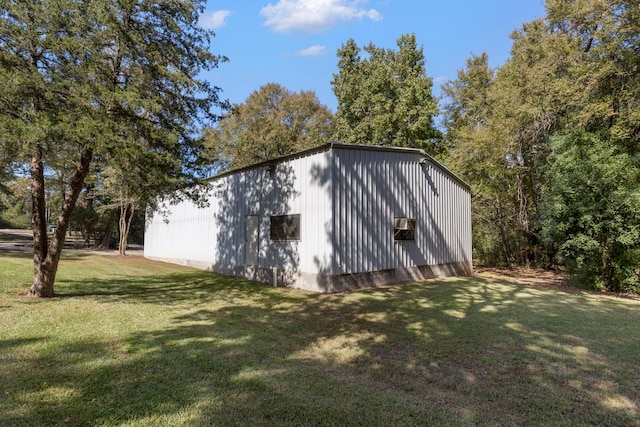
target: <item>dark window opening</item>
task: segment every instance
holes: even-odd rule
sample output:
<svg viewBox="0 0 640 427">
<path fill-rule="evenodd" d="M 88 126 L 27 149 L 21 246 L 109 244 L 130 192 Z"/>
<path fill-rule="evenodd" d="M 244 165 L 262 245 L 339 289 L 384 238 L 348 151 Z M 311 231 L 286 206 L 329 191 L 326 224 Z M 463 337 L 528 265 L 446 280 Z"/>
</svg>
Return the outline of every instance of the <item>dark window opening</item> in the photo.
<svg viewBox="0 0 640 427">
<path fill-rule="evenodd" d="M 271 241 L 295 241 L 300 240 L 300 214 L 296 214 L 294 215 L 289 215 L 271 216 L 270 221 L 270 237 Z"/>
<path fill-rule="evenodd" d="M 394 220 L 394 241 L 415 241 L 415 219 L 402 217 L 395 217 Z"/>
</svg>

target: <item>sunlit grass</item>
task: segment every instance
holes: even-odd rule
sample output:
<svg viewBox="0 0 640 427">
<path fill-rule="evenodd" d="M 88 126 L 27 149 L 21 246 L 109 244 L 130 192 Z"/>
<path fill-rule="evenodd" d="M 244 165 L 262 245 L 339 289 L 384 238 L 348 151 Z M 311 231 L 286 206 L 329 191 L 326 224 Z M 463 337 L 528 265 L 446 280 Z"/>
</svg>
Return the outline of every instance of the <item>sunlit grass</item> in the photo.
<svg viewBox="0 0 640 427">
<path fill-rule="evenodd" d="M 269 287 L 244 280 L 138 258 L 74 254 L 64 255 L 56 286 L 58 297 L 47 300 L 25 298 L 33 270 L 29 255 L 0 252 L 0 425 L 48 426 L 53 425 L 153 426 L 178 425 L 591 425 L 640 425 L 640 346 L 640 301 L 582 293 L 569 293 L 511 283 L 496 277 L 454 278 L 332 295 Z"/>
</svg>

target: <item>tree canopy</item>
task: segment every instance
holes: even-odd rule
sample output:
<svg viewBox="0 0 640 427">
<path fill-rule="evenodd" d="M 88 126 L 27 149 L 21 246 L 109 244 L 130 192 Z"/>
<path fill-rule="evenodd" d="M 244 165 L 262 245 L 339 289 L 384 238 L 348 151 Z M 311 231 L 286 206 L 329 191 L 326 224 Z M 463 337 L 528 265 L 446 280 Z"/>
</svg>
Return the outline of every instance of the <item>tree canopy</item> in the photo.
<svg viewBox="0 0 640 427">
<path fill-rule="evenodd" d="M 233 106 L 229 112 L 220 120 L 216 127 L 207 129 L 203 137 L 208 155 L 205 157 L 216 162 L 221 169 L 240 167 L 288 154 L 328 142 L 333 132 L 333 116 L 330 110 L 319 101 L 314 92 L 308 91 L 292 92 L 277 83 L 269 83 L 250 94 L 245 103 Z"/>
<path fill-rule="evenodd" d="M 117 2 L 60 0 L 3 1 L 0 13 L 0 158 L 13 160 L 11 164 L 29 163 L 33 211 L 31 220 L 34 236 L 34 279 L 30 294 L 51 297 L 59 259 L 72 213 L 92 163 L 103 162 L 116 167 L 134 162 L 138 167 L 131 179 L 155 183 L 153 191 L 188 185 L 196 181 L 194 173 L 202 146 L 196 136 L 198 120 L 214 120 L 217 107 L 224 105 L 218 98 L 219 89 L 197 78 L 201 71 L 215 67 L 226 58 L 210 54 L 209 45 L 213 33 L 199 27 L 197 21 L 205 2 L 198 0 L 126 0 Z M 60 161 L 75 164 L 72 174 L 65 179 L 65 194 L 52 240 L 47 239 L 45 175 L 48 166 Z"/>
<path fill-rule="evenodd" d="M 637 249 L 640 220 L 637 215 L 639 177 L 637 172 L 640 136 L 640 12 L 635 1 L 619 0 L 569 2 L 562 0 L 548 0 L 546 17 L 525 24 L 512 34 L 513 46 L 509 60 L 494 72 L 489 72 L 486 55 L 472 58 L 454 80 L 445 85 L 445 126 L 452 149 L 447 163 L 474 187 L 473 217 L 476 255 L 484 262 L 495 262 L 497 252 L 506 263 L 559 265 L 593 285 L 619 291 L 640 289 L 640 254 Z"/>
<path fill-rule="evenodd" d="M 365 56 L 352 38 L 337 51 L 339 72 L 333 75 L 332 86 L 338 102 L 338 107 L 335 115 L 336 129 L 336 138 L 344 142 L 422 148 L 433 154 L 441 152 L 441 135 L 434 125 L 434 117 L 439 113 L 436 101 L 432 94 L 432 79 L 426 75 L 423 48 L 417 46 L 415 35 L 403 35 L 397 41 L 398 50 L 380 48 L 370 44 L 364 47 Z"/>
</svg>

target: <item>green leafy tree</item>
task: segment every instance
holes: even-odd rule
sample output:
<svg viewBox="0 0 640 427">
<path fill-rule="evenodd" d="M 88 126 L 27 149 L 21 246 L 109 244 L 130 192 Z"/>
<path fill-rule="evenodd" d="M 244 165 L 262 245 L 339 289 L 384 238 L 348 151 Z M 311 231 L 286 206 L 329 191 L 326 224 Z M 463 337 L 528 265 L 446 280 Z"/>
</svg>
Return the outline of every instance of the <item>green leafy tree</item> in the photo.
<svg viewBox="0 0 640 427">
<path fill-rule="evenodd" d="M 638 173 L 638 154 L 640 147 L 640 82 L 638 51 L 640 47 L 640 11 L 636 1 L 624 0 L 569 2 L 549 0 L 547 6 L 550 30 L 563 35 L 579 46 L 580 60 L 568 67 L 568 80 L 573 87 L 564 101 L 569 106 L 564 127 L 572 131 L 559 131 L 553 142 L 554 152 L 550 163 L 548 181 L 539 215 L 546 243 L 558 260 L 585 285 L 593 285 L 615 291 L 639 291 L 638 284 L 638 230 L 640 226 L 638 196 L 640 177 Z"/>
<path fill-rule="evenodd" d="M 474 221 L 486 215 L 486 225 L 480 228 L 475 221 L 476 232 L 488 231 L 474 246 L 482 246 L 484 254 L 501 251 L 512 254 L 505 260 L 518 263 L 560 263 L 582 280 L 613 290 L 636 289 L 638 259 L 635 253 L 637 221 L 637 189 L 640 185 L 636 170 L 640 128 L 640 108 L 639 39 L 640 12 L 634 0 L 593 0 L 581 1 L 547 0 L 547 17 L 525 24 L 511 35 L 514 41 L 509 60 L 489 80 L 486 63 L 472 57 L 464 71 L 443 89 L 449 100 L 445 107 L 447 137 L 452 148 L 448 163 L 471 183 L 474 190 Z"/>
<path fill-rule="evenodd" d="M 443 85 L 443 117 L 449 154 L 446 161 L 448 166 L 471 185 L 473 202 L 472 209 L 474 256 L 479 262 L 486 264 L 503 264 L 511 265 L 515 260 L 514 234 L 515 223 L 511 208 L 510 189 L 513 184 L 511 169 L 507 167 L 506 148 L 496 137 L 493 125 L 493 112 L 495 101 L 492 97 L 491 89 L 495 78 L 495 71 L 489 67 L 489 59 L 486 53 L 467 59 L 465 68 L 457 72 L 457 78 Z"/>
<path fill-rule="evenodd" d="M 361 51 L 352 38 L 337 51 L 339 72 L 333 76 L 332 84 L 338 103 L 337 111 L 335 115 L 336 127 L 336 138 L 345 142 L 422 148 L 433 154 L 441 153 L 441 134 L 434 125 L 434 118 L 439 113 L 436 101 L 432 94 L 432 79 L 427 76 L 425 68 L 425 61 L 422 47 L 417 47 L 415 35 L 402 35 L 397 42 L 398 50 L 379 48 L 372 44 L 364 47 L 366 55 L 362 56 Z"/>
<path fill-rule="evenodd" d="M 582 60 L 580 48 L 572 39 L 561 33 L 553 33 L 545 21 L 537 20 L 526 24 L 512 34 L 513 44 L 510 58 L 497 72 L 491 95 L 493 106 L 492 128 L 495 140 L 501 145 L 506 159 L 505 168 L 510 178 L 508 212 L 514 220 L 513 225 L 515 233 L 513 246 L 517 248 L 514 256 L 517 263 L 546 263 L 549 258 L 541 244 L 539 233 L 535 226 L 535 219 L 542 196 L 542 188 L 546 178 L 542 170 L 549 153 L 549 137 L 564 126 L 572 112 L 572 105 L 566 101 L 573 97 L 577 88 L 572 84 L 570 69 Z"/>
<path fill-rule="evenodd" d="M 525 264 L 546 262 L 549 257 L 544 251 L 534 219 L 542 196 L 542 186 L 545 180 L 542 169 L 549 151 L 549 137 L 565 123 L 571 106 L 564 101 L 574 95 L 576 88 L 572 85 L 569 70 L 580 61 L 581 51 L 579 45 L 563 34 L 554 34 L 542 19 L 527 24 L 511 35 L 514 41 L 509 60 L 496 71 L 489 70 L 486 56 L 473 57 L 467 63 L 467 69 L 458 74 L 458 78 L 444 86 L 445 102 L 445 121 L 448 143 L 452 148 L 448 163 L 468 180 L 477 193 L 473 209 L 476 222 L 482 218 L 483 225 L 476 228 L 476 249 L 486 261 L 493 262 L 498 258 L 491 254 L 502 253 L 505 264 Z"/>
<path fill-rule="evenodd" d="M 111 212 L 115 212 L 115 215 L 118 219 L 118 248 L 120 256 L 126 255 L 127 246 L 131 229 L 137 213 L 142 212 L 148 206 L 152 206 L 156 201 L 157 196 L 165 196 L 164 192 L 173 187 L 171 183 L 165 183 L 162 170 L 144 170 L 144 166 L 152 159 L 134 157 L 116 165 L 107 165 L 102 172 L 102 185 L 97 191 L 103 202 L 100 207 L 99 211 L 107 215 Z"/>
<path fill-rule="evenodd" d="M 29 163 L 33 207 L 32 220 L 34 239 L 34 278 L 29 294 L 41 297 L 51 297 L 61 252 L 74 208 L 93 161 L 123 164 L 136 157 L 146 162 L 136 171 L 151 180 L 161 176 L 159 188 L 169 184 L 178 187 L 194 182 L 194 169 L 201 145 L 193 136 L 196 132 L 197 118 L 213 119 L 213 109 L 219 105 L 218 90 L 196 78 L 201 71 L 215 66 L 223 59 L 208 52 L 212 33 L 197 27 L 198 15 L 203 10 L 204 2 L 197 0 L 165 0 L 160 3 L 148 0 L 124 0 L 120 2 L 60 0 L 8 0 L 3 2 L 0 11 L 0 149 L 5 159 L 8 153 L 19 163 Z M 66 179 L 64 196 L 52 241 L 47 239 L 45 167 L 61 158 L 75 164 L 72 175 Z"/>
<path fill-rule="evenodd" d="M 640 57 L 640 8 L 636 0 L 575 1 L 547 0 L 548 20 L 553 31 L 565 34 L 570 37 L 581 47 L 582 61 L 571 68 L 571 78 L 578 89 L 572 97 L 566 100 L 579 108 L 573 122 L 578 126 L 597 132 L 602 129 L 607 129 L 609 140 L 630 153 L 637 152 L 640 148 Z"/>
<path fill-rule="evenodd" d="M 4 227 L 19 228 L 27 228 L 30 222 L 31 200 L 29 188 L 29 179 L 22 177 L 17 177 L 3 184 L 4 190 L 0 192 L 0 226 Z"/>
<path fill-rule="evenodd" d="M 236 105 L 220 120 L 215 128 L 210 128 L 205 131 L 203 137 L 208 154 L 207 158 L 216 162 L 220 168 L 241 167 L 288 154 L 328 142 L 333 132 L 333 116 L 330 110 L 319 101 L 314 92 L 308 91 L 292 92 L 277 83 L 268 83 L 252 93 L 243 104 Z"/>
<path fill-rule="evenodd" d="M 636 184 L 640 179 L 639 157 L 628 154 L 596 135 L 581 132 L 553 137 L 551 146 L 553 151 L 548 172 L 549 180 L 540 214 L 542 234 L 546 243 L 554 247 L 557 261 L 575 275 L 579 282 L 614 291 L 640 291 L 640 191 Z"/>
</svg>

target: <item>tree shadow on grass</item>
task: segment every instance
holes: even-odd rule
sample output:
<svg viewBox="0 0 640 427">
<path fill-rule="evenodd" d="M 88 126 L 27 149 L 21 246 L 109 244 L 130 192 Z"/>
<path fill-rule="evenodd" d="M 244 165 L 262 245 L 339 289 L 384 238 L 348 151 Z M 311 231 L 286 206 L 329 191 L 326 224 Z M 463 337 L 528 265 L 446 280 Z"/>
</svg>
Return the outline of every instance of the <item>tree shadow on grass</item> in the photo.
<svg viewBox="0 0 640 427">
<path fill-rule="evenodd" d="M 632 425 L 639 423 L 637 403 L 640 397 L 635 362 L 628 360 L 638 340 L 636 304 L 552 292 L 482 278 L 461 278 L 327 295 L 270 288 L 242 280 L 198 271 L 149 279 L 137 284 L 130 280 L 91 283 L 91 292 L 81 292 L 82 284 L 69 282 L 66 297 L 83 300 L 177 305 L 168 327 L 136 331 L 116 342 L 87 338 L 56 346 L 33 357 L 18 356 L 30 343 L 17 340 L 0 343 L 6 364 L 26 364 L 24 371 L 7 384 L 11 398 L 20 400 L 3 416 L 8 425 L 119 424 L 133 423 L 199 425 L 454 425 L 466 424 L 515 425 L 565 424 Z M 47 404 L 47 392 L 65 396 L 60 404 Z M 618 318 L 617 328 L 602 336 L 602 325 Z"/>
<path fill-rule="evenodd" d="M 199 305 L 214 301 L 222 301 L 230 303 L 241 303 L 248 298 L 252 299 L 257 298 L 264 302 L 270 300 L 285 301 L 289 299 L 287 294 L 302 296 L 306 294 L 286 289 L 276 290 L 265 285 L 240 278 L 199 270 L 192 270 L 187 272 L 140 278 L 130 276 L 112 277 L 107 279 L 69 280 L 60 283 L 60 296 L 64 298 L 89 298 L 107 302 L 113 302 L 120 301 L 132 303 L 161 304 L 176 304 L 187 302 Z"/>
</svg>

